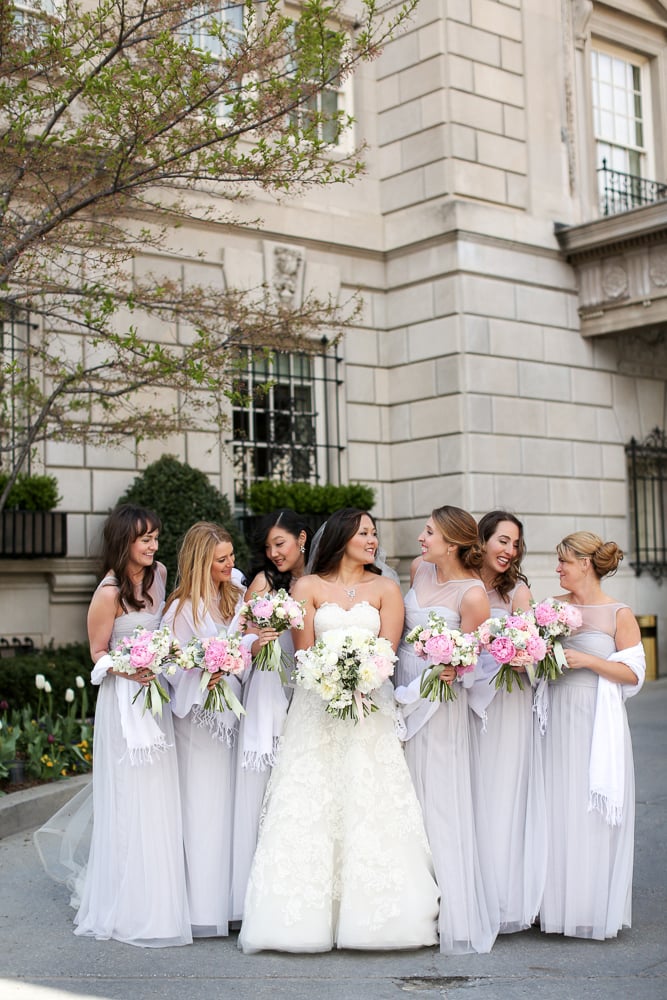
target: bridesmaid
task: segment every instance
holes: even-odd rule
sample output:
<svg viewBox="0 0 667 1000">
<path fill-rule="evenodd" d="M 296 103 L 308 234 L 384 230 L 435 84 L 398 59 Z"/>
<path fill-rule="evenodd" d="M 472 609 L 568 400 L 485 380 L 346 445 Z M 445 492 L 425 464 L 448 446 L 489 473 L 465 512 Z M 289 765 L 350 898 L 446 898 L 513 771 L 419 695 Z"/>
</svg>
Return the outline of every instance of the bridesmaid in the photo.
<svg viewBox="0 0 667 1000">
<path fill-rule="evenodd" d="M 241 920 L 248 878 L 257 840 L 260 814 L 267 783 L 274 764 L 291 694 L 291 688 L 283 688 L 278 673 L 253 669 L 244 685 L 244 705 L 248 713 L 241 720 L 235 794 L 233 852 L 233 920 Z M 256 539 L 254 558 L 249 574 L 250 581 L 244 600 L 250 600 L 253 595 L 262 596 L 283 589 L 290 591 L 294 583 L 304 574 L 312 536 L 311 530 L 300 515 L 289 509 L 279 509 L 267 515 L 260 524 Z M 260 648 L 278 636 L 273 629 L 263 629 L 258 633 L 249 628 L 247 636 L 252 655 L 256 656 Z M 291 631 L 280 633 L 279 640 L 284 652 L 293 662 L 294 648 Z"/>
<path fill-rule="evenodd" d="M 202 707 L 208 692 L 200 691 L 201 671 L 180 671 L 172 680 L 172 705 L 181 790 L 181 802 L 190 918 L 193 937 L 227 936 L 230 916 L 234 781 L 238 720 L 232 712 L 204 712 Z M 178 584 L 167 603 L 163 619 L 183 647 L 194 636 L 201 638 L 216 636 L 230 625 L 242 602 L 242 576 L 234 567 L 233 539 L 225 529 L 214 523 L 200 522 L 191 526 L 184 537 L 178 558 Z M 241 681 L 236 678 L 226 678 L 238 698 L 241 694 Z"/>
<path fill-rule="evenodd" d="M 565 537 L 557 547 L 557 570 L 564 593 L 557 598 L 579 608 L 584 623 L 569 637 L 562 640 L 568 668 L 549 688 L 550 712 L 545 742 L 545 782 L 548 829 L 548 863 L 541 917 L 542 931 L 599 940 L 615 937 L 620 929 L 630 926 L 634 841 L 634 772 L 632 748 L 624 700 L 638 692 L 644 680 L 645 664 L 638 624 L 630 608 L 604 593 L 600 580 L 615 571 L 624 555 L 617 545 L 587 531 L 579 531 Z"/>
<path fill-rule="evenodd" d="M 93 663 L 92 682 L 101 685 L 96 705 L 92 787 L 93 829 L 87 865 L 70 885 L 81 890 L 75 933 L 147 947 L 189 944 L 192 940 L 185 881 L 178 775 L 170 704 L 164 704 L 161 720 L 143 712 L 142 699 L 132 702 L 150 676 L 143 670 L 130 677 L 114 672 L 108 652 L 139 625 L 149 630 L 157 628 L 165 598 L 166 569 L 155 560 L 160 522 L 154 513 L 128 503 L 115 509 L 105 523 L 102 555 L 105 574 L 93 596 L 88 613 L 88 632 Z M 36 844 L 42 856 L 60 842 L 59 861 L 76 855 L 76 840 L 85 825 L 87 789 L 36 834 Z M 70 874 L 78 875 L 74 864 Z"/>
<path fill-rule="evenodd" d="M 478 782 L 493 836 L 491 841 L 500 912 L 500 934 L 529 929 L 539 912 L 546 871 L 545 843 L 546 825 L 542 761 L 542 741 L 534 721 L 532 688 L 524 670 L 520 667 L 523 690 L 515 683 L 511 692 L 495 689 L 493 677 L 501 667 L 489 654 L 484 654 L 487 668 L 470 693 L 473 781 Z M 533 599 L 520 565 L 525 552 L 523 525 L 516 515 L 497 509 L 485 515 L 479 522 L 479 534 L 483 549 L 481 575 L 490 603 L 492 617 L 503 618 L 517 611 L 529 609 Z"/>
<path fill-rule="evenodd" d="M 470 514 L 454 506 L 444 506 L 433 511 L 418 539 L 423 554 L 412 563 L 411 588 L 405 599 L 405 633 L 399 648 L 396 698 L 404 707 L 407 729 L 406 758 L 422 808 L 441 896 L 439 926 L 441 953 L 490 952 L 498 930 L 498 909 L 490 853 L 480 834 L 488 835 L 486 826 L 476 832 L 470 762 L 470 742 L 467 689 L 457 682 L 455 700 L 441 703 L 419 700 L 419 680 L 425 664 L 405 641 L 405 634 L 419 624 L 425 624 L 430 610 L 445 618 L 448 626 L 470 633 L 489 617 L 489 602 L 478 574 L 482 561 L 476 523 Z M 455 667 L 444 667 L 441 677 L 451 685 L 456 677 Z"/>
</svg>

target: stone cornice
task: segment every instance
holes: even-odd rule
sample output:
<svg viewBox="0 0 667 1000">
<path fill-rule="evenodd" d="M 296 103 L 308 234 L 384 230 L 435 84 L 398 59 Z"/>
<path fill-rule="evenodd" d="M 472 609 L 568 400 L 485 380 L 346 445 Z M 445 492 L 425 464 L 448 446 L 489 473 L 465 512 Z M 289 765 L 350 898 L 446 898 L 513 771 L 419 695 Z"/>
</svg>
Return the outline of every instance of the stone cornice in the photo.
<svg viewBox="0 0 667 1000">
<path fill-rule="evenodd" d="M 626 252 L 632 248 L 667 243 L 667 202 L 663 201 L 654 204 L 604 217 L 585 224 L 573 226 L 555 225 L 555 232 L 558 242 L 568 261 L 575 265 L 580 261 L 607 257 L 614 254 Z"/>
</svg>

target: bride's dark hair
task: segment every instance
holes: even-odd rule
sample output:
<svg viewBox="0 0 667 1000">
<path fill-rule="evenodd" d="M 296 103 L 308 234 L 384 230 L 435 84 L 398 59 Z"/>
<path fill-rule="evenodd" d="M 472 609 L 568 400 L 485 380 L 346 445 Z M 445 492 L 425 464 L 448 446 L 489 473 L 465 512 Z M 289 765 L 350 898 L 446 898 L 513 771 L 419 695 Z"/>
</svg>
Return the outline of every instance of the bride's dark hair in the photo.
<svg viewBox="0 0 667 1000">
<path fill-rule="evenodd" d="M 343 557 L 347 543 L 358 531 L 363 515 L 368 516 L 375 527 L 376 522 L 369 512 L 356 508 L 343 508 L 330 516 L 326 522 L 322 532 L 312 568 L 311 573 L 318 575 L 325 575 L 336 571 Z M 365 568 L 370 572 L 382 575 L 381 569 L 370 561 Z"/>
</svg>

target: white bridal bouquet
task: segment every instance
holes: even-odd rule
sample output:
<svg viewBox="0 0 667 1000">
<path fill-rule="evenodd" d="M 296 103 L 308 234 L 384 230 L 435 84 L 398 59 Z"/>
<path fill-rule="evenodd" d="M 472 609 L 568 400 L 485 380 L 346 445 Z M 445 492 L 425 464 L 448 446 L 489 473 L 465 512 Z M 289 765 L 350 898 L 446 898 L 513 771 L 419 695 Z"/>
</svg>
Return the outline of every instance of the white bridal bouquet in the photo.
<svg viewBox="0 0 667 1000">
<path fill-rule="evenodd" d="M 290 628 L 302 630 L 304 626 L 304 601 L 295 601 L 284 588 L 275 593 L 262 596 L 253 594 L 251 599 L 241 607 L 240 620 L 245 625 L 252 624 L 261 629 L 270 627 L 281 633 Z M 288 683 L 283 667 L 284 654 L 277 639 L 261 647 L 255 659 L 255 667 L 260 670 L 270 670 L 279 672 L 283 684 Z"/>
<path fill-rule="evenodd" d="M 172 676 L 176 671 L 175 658 L 179 650 L 167 625 L 151 631 L 139 626 L 134 631 L 131 637 L 125 637 L 110 653 L 112 667 L 115 672 L 131 676 L 141 669 L 149 669 L 154 676 L 144 688 L 144 699 L 143 712 L 150 708 L 151 714 L 161 716 L 163 703 L 171 701 L 169 696 L 158 680 L 159 675 Z M 133 704 L 141 693 L 141 688 L 132 699 Z"/>
<path fill-rule="evenodd" d="M 185 670 L 200 669 L 202 673 L 199 691 L 204 691 L 213 677 L 218 678 L 216 684 L 210 688 L 203 706 L 204 711 L 221 712 L 228 707 L 238 718 L 246 712 L 225 678 L 229 676 L 242 674 L 251 664 L 251 654 L 241 643 L 242 634 L 222 631 L 219 635 L 205 638 L 192 637 L 176 658 L 178 666 Z"/>
<path fill-rule="evenodd" d="M 457 678 L 474 669 L 479 656 L 480 648 L 475 633 L 463 633 L 459 630 L 448 627 L 444 619 L 435 612 L 429 612 L 427 624 L 415 626 L 405 637 L 406 642 L 413 645 L 415 653 L 431 665 L 423 671 L 420 687 L 420 696 L 431 701 L 451 701 L 457 697 L 450 684 L 441 679 L 440 675 L 444 666 L 452 666 L 456 668 Z"/>
<path fill-rule="evenodd" d="M 329 630 L 309 649 L 296 651 L 295 679 L 297 684 L 308 690 L 316 692 L 327 703 L 326 712 L 340 719 L 352 718 L 355 722 L 363 721 L 364 717 L 378 709 L 371 695 L 392 675 L 397 658 L 389 641 L 375 636 L 367 629 L 353 627 Z"/>
</svg>

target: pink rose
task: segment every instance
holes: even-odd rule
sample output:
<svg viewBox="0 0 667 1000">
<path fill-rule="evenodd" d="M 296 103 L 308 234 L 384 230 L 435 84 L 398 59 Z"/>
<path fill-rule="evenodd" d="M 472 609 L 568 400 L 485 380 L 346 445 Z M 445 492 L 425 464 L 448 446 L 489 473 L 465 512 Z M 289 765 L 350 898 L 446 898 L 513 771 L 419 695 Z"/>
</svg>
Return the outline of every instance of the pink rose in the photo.
<svg viewBox="0 0 667 1000">
<path fill-rule="evenodd" d="M 555 622 L 558 620 L 558 612 L 549 601 L 544 601 L 534 607 L 535 620 L 539 626 L 546 626 Z"/>
<path fill-rule="evenodd" d="M 526 621 L 523 617 L 516 615 L 510 615 L 507 619 L 507 625 L 512 628 L 518 629 L 522 631 L 527 631 L 529 627 L 528 623 Z"/>
<path fill-rule="evenodd" d="M 487 646 L 491 639 L 491 634 L 488 622 L 483 622 L 479 627 L 477 631 L 477 635 L 478 639 L 481 644 Z"/>
<path fill-rule="evenodd" d="M 417 656 L 422 656 L 424 652 L 424 644 L 420 640 L 414 641 L 414 651 Z"/>
<path fill-rule="evenodd" d="M 207 671 L 212 673 L 221 671 L 226 669 L 228 661 L 228 650 L 227 643 L 223 640 L 213 640 L 207 647 L 205 652 L 204 659 Z"/>
<path fill-rule="evenodd" d="M 524 666 L 524 667 L 533 662 L 533 658 L 527 650 L 517 650 L 516 654 L 511 661 L 512 666 Z"/>
<path fill-rule="evenodd" d="M 238 675 L 244 672 L 250 665 L 252 659 L 249 650 L 245 647 L 241 646 L 239 649 L 239 655 L 235 656 L 230 653 L 227 658 L 226 670 L 231 674 Z"/>
<path fill-rule="evenodd" d="M 387 658 L 376 654 L 371 657 L 371 661 L 375 667 L 379 675 L 383 681 L 387 679 L 392 675 L 394 667 L 393 663 Z"/>
<path fill-rule="evenodd" d="M 489 645 L 489 651 L 495 660 L 503 665 L 509 663 L 516 655 L 517 651 L 513 642 L 508 638 L 499 636 Z"/>
<path fill-rule="evenodd" d="M 129 659 L 131 666 L 137 669 L 148 667 L 152 665 L 155 655 L 154 651 L 149 648 L 150 637 L 141 637 L 134 642 L 130 650 Z"/>
<path fill-rule="evenodd" d="M 425 643 L 431 638 L 432 633 L 431 629 L 426 628 L 420 632 L 419 639 L 423 645 Z"/>
<path fill-rule="evenodd" d="M 453 641 L 448 635 L 431 635 L 429 639 L 424 644 L 424 650 L 430 660 L 435 664 L 450 664 L 456 647 Z"/>
<path fill-rule="evenodd" d="M 540 636 L 531 636 L 526 643 L 526 650 L 533 661 L 538 662 L 545 658 L 547 648 L 547 644 Z"/>
<path fill-rule="evenodd" d="M 580 611 L 572 605 L 568 604 L 563 604 L 558 615 L 558 619 L 565 624 L 571 629 L 576 629 L 580 627 L 582 623 L 582 617 Z"/>
<path fill-rule="evenodd" d="M 270 620 L 274 610 L 273 603 L 267 599 L 258 599 L 253 606 L 252 613 L 255 619 Z"/>
</svg>

